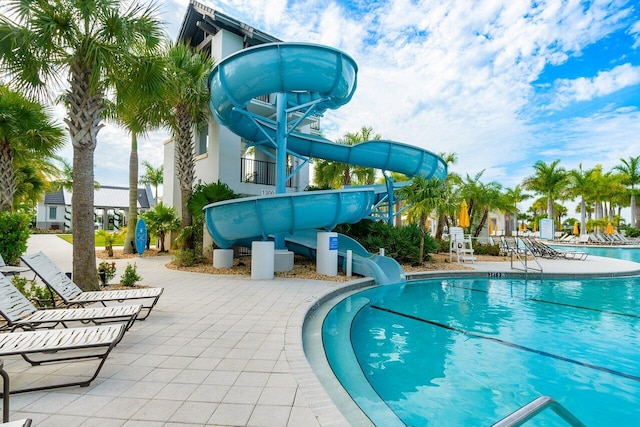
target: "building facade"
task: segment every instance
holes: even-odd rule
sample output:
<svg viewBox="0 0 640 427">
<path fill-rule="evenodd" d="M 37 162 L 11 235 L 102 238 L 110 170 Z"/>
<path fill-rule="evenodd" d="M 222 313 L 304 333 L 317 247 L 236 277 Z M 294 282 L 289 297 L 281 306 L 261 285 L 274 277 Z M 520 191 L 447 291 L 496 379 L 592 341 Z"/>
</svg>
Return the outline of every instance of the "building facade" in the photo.
<svg viewBox="0 0 640 427">
<path fill-rule="evenodd" d="M 221 125 L 211 115 L 207 124 L 199 129 L 194 129 L 195 141 L 195 171 L 196 181 L 206 184 L 220 181 L 228 185 L 235 192 L 246 196 L 275 194 L 275 167 L 274 150 L 264 146 L 255 146 Z M 196 48 L 209 54 L 217 63 L 235 52 L 265 43 L 281 41 L 231 17 L 192 0 L 187 9 L 178 38 Z M 180 186 L 175 172 L 175 142 L 170 138 L 164 145 L 163 203 L 174 207 L 181 216 Z M 307 159 L 288 156 L 288 170 L 297 172 L 287 180 L 287 191 L 297 192 L 305 190 L 309 184 L 309 167 Z M 266 94 L 251 101 L 248 111 L 265 116 L 275 115 L 275 94 Z M 298 131 L 319 135 L 319 118 L 314 115 L 302 121 Z M 213 242 L 205 232 L 205 249 Z"/>
</svg>

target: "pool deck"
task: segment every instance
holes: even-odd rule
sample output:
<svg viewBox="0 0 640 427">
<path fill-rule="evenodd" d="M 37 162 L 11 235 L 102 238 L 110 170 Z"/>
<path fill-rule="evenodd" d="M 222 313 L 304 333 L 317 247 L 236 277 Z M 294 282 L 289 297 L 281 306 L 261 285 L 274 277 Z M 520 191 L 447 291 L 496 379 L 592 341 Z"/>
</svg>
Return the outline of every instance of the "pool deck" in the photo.
<svg viewBox="0 0 640 427">
<path fill-rule="evenodd" d="M 307 313 L 324 296 L 370 281 L 361 279 L 346 283 L 297 279 L 254 281 L 242 276 L 197 274 L 166 269 L 167 257 L 117 260 L 117 277 L 121 275 L 127 262 L 135 262 L 143 284 L 164 288 L 164 293 L 148 319 L 135 324 L 109 356 L 98 378 L 88 387 L 73 387 L 11 396 L 11 419 L 32 418 L 37 426 L 205 426 L 215 425 L 258 426 L 350 426 L 334 404 L 311 369 L 302 349 L 302 327 Z M 640 263 L 590 256 L 586 261 L 541 260 L 545 274 L 561 274 L 614 275 L 640 273 Z M 14 387 L 26 381 L 54 379 L 57 375 L 77 376 L 86 374 L 90 362 L 54 364 L 31 368 L 19 358 L 9 357 L 3 360 Z M 34 235 L 29 240 L 27 254 L 41 250 L 65 271 L 71 271 L 71 245 L 52 235 Z M 509 262 L 468 263 L 479 274 L 511 272 Z"/>
</svg>

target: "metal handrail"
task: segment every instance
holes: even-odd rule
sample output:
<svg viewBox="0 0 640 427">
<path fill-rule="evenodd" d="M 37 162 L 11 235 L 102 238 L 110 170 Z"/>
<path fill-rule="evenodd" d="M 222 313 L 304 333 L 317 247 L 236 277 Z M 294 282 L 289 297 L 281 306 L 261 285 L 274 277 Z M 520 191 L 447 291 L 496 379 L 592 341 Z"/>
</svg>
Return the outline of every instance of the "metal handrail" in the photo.
<svg viewBox="0 0 640 427">
<path fill-rule="evenodd" d="M 529 271 L 530 270 L 535 271 L 539 271 L 542 279 L 543 273 L 543 269 L 536 257 L 535 254 L 525 247 L 524 250 L 524 261 L 520 256 L 517 239 L 516 240 L 516 248 L 510 248 L 511 258 L 511 270 L 517 270 L 524 271 L 527 276 Z M 522 264 L 524 268 L 514 267 L 513 260 L 513 256 L 515 252 L 517 260 Z M 533 261 L 537 264 L 538 268 L 533 267 L 529 267 L 528 262 L 529 254 L 533 259 Z"/>
<path fill-rule="evenodd" d="M 519 426 L 530 420 L 543 411 L 548 408 L 552 409 L 552 410 L 572 427 L 587 427 L 581 421 L 561 404 L 549 396 L 540 396 L 531 402 L 525 405 L 511 414 L 497 422 L 491 427 L 514 427 Z"/>
</svg>

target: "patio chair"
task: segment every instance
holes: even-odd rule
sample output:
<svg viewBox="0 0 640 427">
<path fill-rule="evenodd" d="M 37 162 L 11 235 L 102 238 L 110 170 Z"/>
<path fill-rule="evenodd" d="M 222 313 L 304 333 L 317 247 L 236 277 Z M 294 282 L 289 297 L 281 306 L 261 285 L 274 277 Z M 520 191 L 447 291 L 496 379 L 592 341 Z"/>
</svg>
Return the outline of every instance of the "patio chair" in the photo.
<svg viewBox="0 0 640 427">
<path fill-rule="evenodd" d="M 1 254 L 0 255 L 0 273 L 3 275 L 8 276 L 22 273 L 23 272 L 29 271 L 29 269 L 25 267 L 14 266 L 10 266 L 6 264 Z"/>
<path fill-rule="evenodd" d="M 0 326 L 0 330 L 8 330 L 13 331 L 17 329 L 32 330 L 39 328 L 54 328 L 59 325 L 66 328 L 69 323 L 75 322 L 99 324 L 103 323 L 124 322 L 127 330 L 132 326 L 143 305 L 120 305 L 116 306 L 68 309 L 49 309 L 39 310 L 4 276 L 0 275 L 0 315 L 7 321 L 6 325 Z"/>
<path fill-rule="evenodd" d="M 74 379 L 55 384 L 37 385 L 20 389 L 10 390 L 11 394 L 52 389 L 73 386 L 88 386 L 97 376 L 111 351 L 121 339 L 126 329 L 124 324 L 105 325 L 75 328 L 55 329 L 6 333 L 0 333 L 0 357 L 19 355 L 27 362 L 33 366 L 37 366 L 46 363 L 69 362 L 80 360 L 95 359 L 101 360 L 89 379 Z"/>
<path fill-rule="evenodd" d="M 459 227 L 451 227 L 449 231 L 450 241 L 450 261 L 452 260 L 454 252 L 456 254 L 457 262 L 471 261 L 473 263 L 475 259 L 471 238 L 469 236 L 465 236 L 463 228 Z"/>
<path fill-rule="evenodd" d="M 32 419 L 26 419 L 18 420 L 11 422 L 9 420 L 10 411 L 9 408 L 10 401 L 9 400 L 10 380 L 8 375 L 4 369 L 4 362 L 0 359 L 0 376 L 3 380 L 3 404 L 2 426 L 7 427 L 30 427 L 32 423 Z"/>
<path fill-rule="evenodd" d="M 34 254 L 22 256 L 23 262 L 32 269 L 41 280 L 54 292 L 59 296 L 68 307 L 76 306 L 83 307 L 88 304 L 99 303 L 106 307 L 108 302 L 120 302 L 139 299 L 151 301 L 142 304 L 142 309 L 146 311 L 144 317 L 138 317 L 139 321 L 147 318 L 163 292 L 163 288 L 152 288 L 121 290 L 99 291 L 84 292 L 42 252 Z"/>
</svg>

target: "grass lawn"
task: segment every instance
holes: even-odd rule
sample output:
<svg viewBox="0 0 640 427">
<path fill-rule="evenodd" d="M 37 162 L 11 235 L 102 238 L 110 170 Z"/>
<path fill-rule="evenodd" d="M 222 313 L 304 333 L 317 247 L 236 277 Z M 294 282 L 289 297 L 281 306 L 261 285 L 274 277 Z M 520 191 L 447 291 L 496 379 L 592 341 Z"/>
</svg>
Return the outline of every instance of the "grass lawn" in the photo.
<svg viewBox="0 0 640 427">
<path fill-rule="evenodd" d="M 58 234 L 57 236 L 62 239 L 70 243 L 73 243 L 73 234 Z M 104 241 L 103 237 L 94 234 L 95 245 L 100 247 L 104 246 Z M 125 235 L 121 234 L 116 240 L 113 246 L 124 246 Z"/>
</svg>

